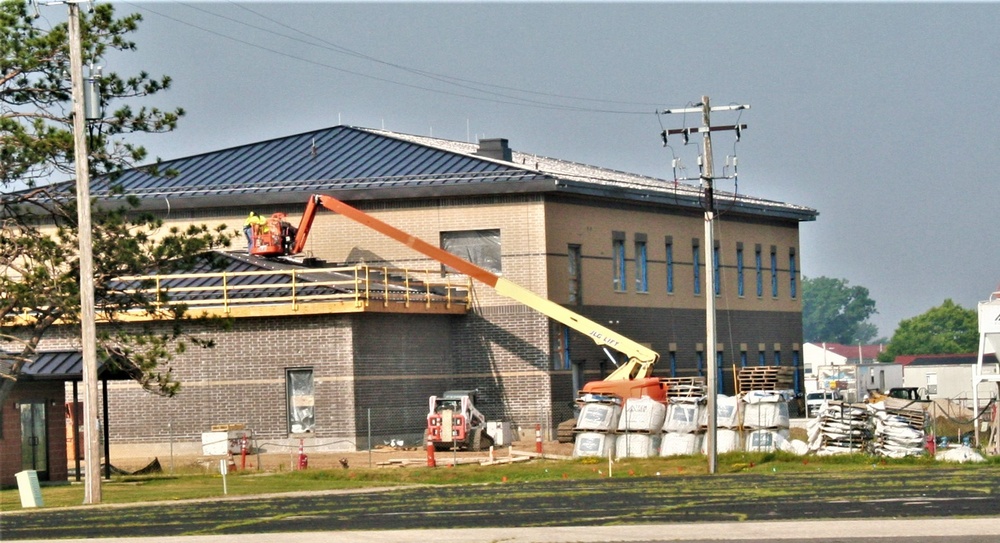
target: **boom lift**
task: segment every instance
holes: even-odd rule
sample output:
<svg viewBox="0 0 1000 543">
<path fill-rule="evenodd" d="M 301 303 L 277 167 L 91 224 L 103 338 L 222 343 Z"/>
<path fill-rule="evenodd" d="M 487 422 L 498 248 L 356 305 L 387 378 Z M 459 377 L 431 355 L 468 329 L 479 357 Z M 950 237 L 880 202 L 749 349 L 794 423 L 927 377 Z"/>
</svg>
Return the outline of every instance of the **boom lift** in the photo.
<svg viewBox="0 0 1000 543">
<path fill-rule="evenodd" d="M 602 381 L 593 381 L 585 384 L 582 392 L 588 394 L 610 394 L 625 398 L 650 397 L 659 401 L 666 400 L 666 385 L 658 378 L 652 376 L 652 368 L 660 356 L 655 351 L 534 293 L 504 278 L 379 220 L 329 195 L 312 195 L 309 200 L 293 239 L 261 240 L 269 243 L 254 244 L 250 254 L 267 257 L 298 254 L 303 251 L 318 208 L 323 207 L 379 232 L 455 270 L 491 287 L 498 293 L 526 305 L 555 320 L 587 336 L 603 349 L 613 349 L 628 357 L 628 361 L 620 365 Z"/>
</svg>

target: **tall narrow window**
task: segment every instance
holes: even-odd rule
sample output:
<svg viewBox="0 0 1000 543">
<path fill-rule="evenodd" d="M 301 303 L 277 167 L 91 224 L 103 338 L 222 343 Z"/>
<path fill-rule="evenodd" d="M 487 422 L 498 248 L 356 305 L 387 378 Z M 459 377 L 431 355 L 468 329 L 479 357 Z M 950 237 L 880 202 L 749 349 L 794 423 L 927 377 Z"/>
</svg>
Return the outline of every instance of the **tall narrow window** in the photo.
<svg viewBox="0 0 1000 543">
<path fill-rule="evenodd" d="M 615 231 L 613 234 L 613 258 L 613 287 L 615 291 L 623 292 L 627 290 L 626 277 L 625 242 L 625 237 L 624 232 L 619 232 Z"/>
<path fill-rule="evenodd" d="M 776 366 L 780 366 L 781 364 L 781 354 L 780 350 L 775 350 L 774 353 L 774 365 Z"/>
<path fill-rule="evenodd" d="M 789 279 L 790 297 L 794 299 L 797 297 L 797 278 L 796 255 L 795 248 L 791 248 L 789 252 Z"/>
<path fill-rule="evenodd" d="M 704 369 L 704 350 L 697 350 L 697 370 L 699 376 L 705 376 Z"/>
<path fill-rule="evenodd" d="M 666 279 L 667 283 L 667 293 L 673 294 L 674 290 L 674 270 L 673 247 L 672 236 L 667 236 L 665 244 L 666 254 L 666 269 L 667 275 Z"/>
<path fill-rule="evenodd" d="M 744 348 L 740 353 L 740 366 L 742 367 L 746 367 L 748 359 L 747 354 L 747 352 Z"/>
<path fill-rule="evenodd" d="M 635 234 L 635 266 L 636 270 L 635 274 L 636 288 L 636 292 L 648 292 L 647 255 L 647 241 L 646 234 Z"/>
<path fill-rule="evenodd" d="M 568 304 L 578 305 L 582 304 L 582 259 L 581 246 L 576 244 L 570 244 L 568 247 Z"/>
<path fill-rule="evenodd" d="M 696 296 L 701 294 L 700 243 L 696 237 L 692 242 L 693 281 L 693 291 Z"/>
<path fill-rule="evenodd" d="M 721 268 L 719 244 L 717 242 L 713 248 L 713 291 L 716 296 L 720 295 L 721 291 Z"/>
<path fill-rule="evenodd" d="M 765 366 L 766 364 L 766 353 L 764 350 L 763 345 L 762 343 L 761 349 L 760 347 L 759 354 L 758 365 L 761 366 Z"/>
<path fill-rule="evenodd" d="M 314 431 L 315 421 L 315 409 L 313 369 L 287 369 L 286 374 L 286 386 L 289 433 L 309 433 Z"/>
<path fill-rule="evenodd" d="M 716 359 L 716 373 L 717 393 L 724 393 L 724 379 L 725 375 L 724 366 L 725 368 L 724 359 L 724 352 L 720 350 L 717 352 Z"/>
<path fill-rule="evenodd" d="M 761 245 L 757 244 L 755 247 L 755 260 L 756 282 L 756 294 L 759 298 L 763 296 L 763 281 L 762 258 Z"/>
<path fill-rule="evenodd" d="M 777 257 L 777 250 L 776 246 L 771 246 L 770 259 L 771 283 L 772 297 L 778 297 L 778 280 Z"/>
<path fill-rule="evenodd" d="M 677 359 L 675 350 L 671 350 L 669 353 L 669 357 L 670 377 L 676 377 L 677 373 Z"/>
<path fill-rule="evenodd" d="M 745 294 L 744 285 L 744 261 L 743 245 L 740 241 L 737 245 L 736 259 L 737 271 L 737 278 L 738 296 L 742 298 Z"/>
<path fill-rule="evenodd" d="M 792 354 L 792 364 L 795 369 L 794 371 L 793 384 L 793 389 L 797 395 L 801 391 L 801 373 L 802 369 L 800 359 L 800 354 L 797 349 L 793 349 Z"/>
<path fill-rule="evenodd" d="M 565 370 L 571 368 L 570 351 L 570 336 L 568 327 L 555 321 L 550 321 L 551 325 L 550 330 L 550 336 L 552 339 L 552 347 L 551 351 L 554 370 Z"/>
</svg>

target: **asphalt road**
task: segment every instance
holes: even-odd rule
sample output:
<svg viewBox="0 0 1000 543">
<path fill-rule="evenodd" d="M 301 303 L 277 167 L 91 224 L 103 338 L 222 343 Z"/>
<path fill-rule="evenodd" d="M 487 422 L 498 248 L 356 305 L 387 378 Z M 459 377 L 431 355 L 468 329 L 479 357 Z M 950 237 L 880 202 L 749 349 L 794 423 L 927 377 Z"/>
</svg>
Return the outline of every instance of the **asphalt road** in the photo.
<svg viewBox="0 0 1000 543">
<path fill-rule="evenodd" d="M 327 492 L 265 497 L 35 510 L 0 515 L 0 538 L 4 541 L 30 539 L 116 538 L 120 541 L 167 542 L 228 541 L 237 533 L 242 543 L 248 534 L 262 534 L 260 541 L 329 541 L 332 534 L 337 542 L 412 541 L 709 541 L 753 540 L 755 531 L 764 529 L 759 539 L 827 541 L 903 541 L 943 541 L 956 542 L 1000 541 L 1000 465 L 971 469 L 938 469 L 929 471 L 876 469 L 853 476 L 804 473 L 742 474 L 708 476 L 634 477 L 581 481 L 515 482 L 468 486 L 416 487 L 370 492 Z M 842 531 L 856 521 L 856 531 Z"/>
</svg>

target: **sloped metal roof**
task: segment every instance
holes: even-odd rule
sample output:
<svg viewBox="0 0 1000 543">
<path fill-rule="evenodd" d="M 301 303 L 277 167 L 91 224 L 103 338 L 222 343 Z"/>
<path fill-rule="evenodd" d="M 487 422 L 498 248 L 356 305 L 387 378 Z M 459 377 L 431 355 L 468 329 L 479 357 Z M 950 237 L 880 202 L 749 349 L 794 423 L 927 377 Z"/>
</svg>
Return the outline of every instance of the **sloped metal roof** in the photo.
<svg viewBox="0 0 1000 543">
<path fill-rule="evenodd" d="M 19 378 L 30 380 L 49 380 L 76 381 L 82 379 L 83 357 L 80 351 L 49 351 L 38 353 L 34 361 L 23 366 Z M 123 372 L 116 372 L 106 373 L 104 360 L 98 360 L 97 369 L 98 376 L 115 380 L 129 379 L 128 375 Z"/>
<path fill-rule="evenodd" d="M 132 169 L 114 182 L 125 188 L 125 193 L 142 198 L 188 198 L 229 195 L 417 187 L 482 183 L 511 183 L 546 180 L 547 176 L 515 166 L 391 137 L 384 134 L 346 126 L 329 128 L 163 162 L 158 167 L 160 171 L 176 171 L 176 176 L 153 176 L 143 168 Z M 98 197 L 112 197 L 107 180 L 94 182 L 91 193 Z"/>
<path fill-rule="evenodd" d="M 702 188 L 693 185 L 514 151 L 509 162 L 479 155 L 479 144 L 348 126 L 338 126 L 167 161 L 156 166 L 162 172 L 173 172 L 177 175 L 152 175 L 145 166 L 129 170 L 113 182 L 125 190 L 120 194 L 113 192 L 107 179 L 94 180 L 91 193 L 98 198 L 114 200 L 128 195 L 140 198 L 140 207 L 159 210 L 301 203 L 304 194 L 327 192 L 347 200 L 384 199 L 543 192 L 637 202 L 700 210 L 703 203 Z M 752 216 L 801 221 L 813 221 L 819 212 L 807 207 L 720 191 L 715 193 L 721 209 Z"/>
</svg>

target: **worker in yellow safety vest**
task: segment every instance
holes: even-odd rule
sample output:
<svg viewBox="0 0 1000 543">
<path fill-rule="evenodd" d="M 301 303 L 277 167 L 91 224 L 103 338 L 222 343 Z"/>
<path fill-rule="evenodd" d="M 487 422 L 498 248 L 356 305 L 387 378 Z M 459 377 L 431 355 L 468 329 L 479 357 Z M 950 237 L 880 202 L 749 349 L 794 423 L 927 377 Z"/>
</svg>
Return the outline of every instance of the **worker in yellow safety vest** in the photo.
<svg viewBox="0 0 1000 543">
<path fill-rule="evenodd" d="M 248 255 L 251 251 L 254 244 L 254 238 L 259 227 L 266 225 L 266 219 L 258 214 L 254 211 L 250 211 L 248 216 L 245 221 L 244 226 L 244 231 L 248 245 Z"/>
</svg>

